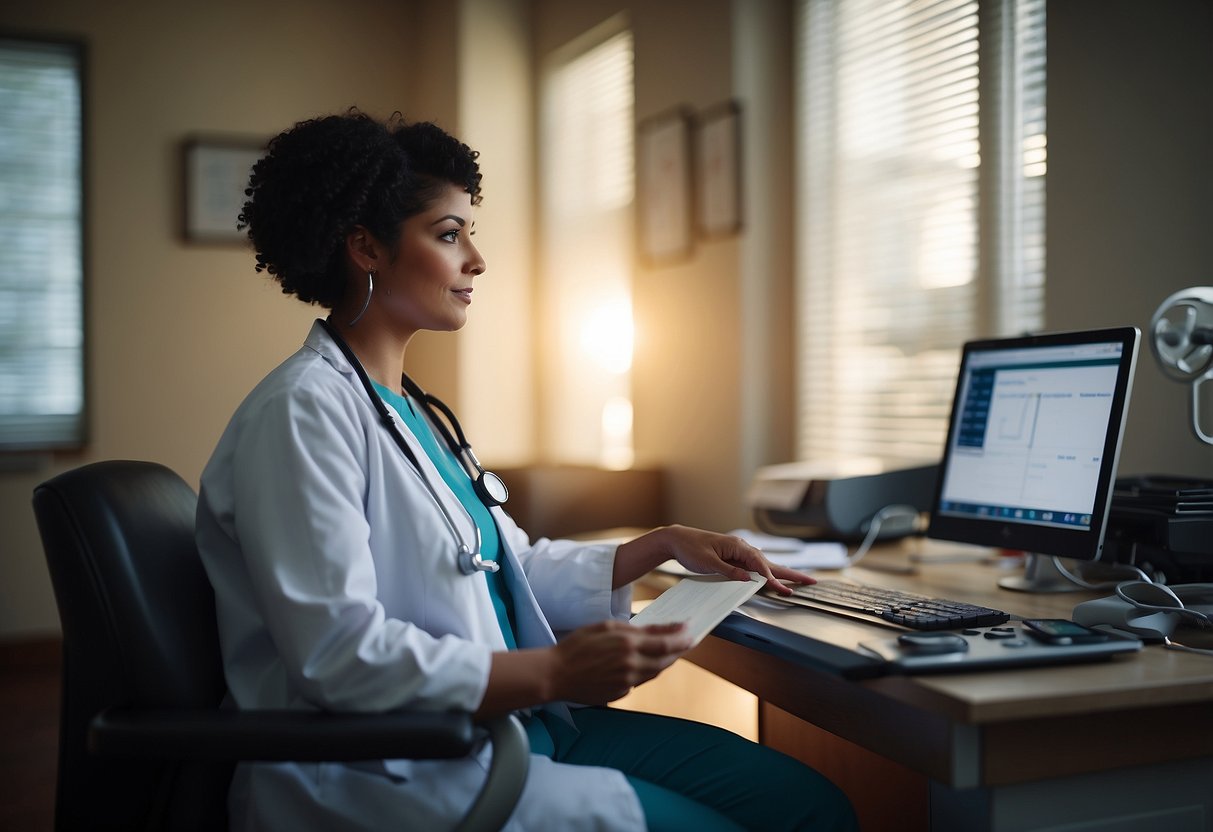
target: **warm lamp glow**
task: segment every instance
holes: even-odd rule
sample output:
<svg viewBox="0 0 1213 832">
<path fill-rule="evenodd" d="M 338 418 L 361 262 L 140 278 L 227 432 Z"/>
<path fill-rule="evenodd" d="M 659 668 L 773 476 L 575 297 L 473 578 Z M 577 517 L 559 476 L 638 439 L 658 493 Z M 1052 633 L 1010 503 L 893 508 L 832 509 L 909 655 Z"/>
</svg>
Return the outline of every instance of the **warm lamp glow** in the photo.
<svg viewBox="0 0 1213 832">
<path fill-rule="evenodd" d="M 607 400 L 603 406 L 601 423 L 602 431 L 602 444 L 601 461 L 605 468 L 619 470 L 630 468 L 634 462 L 633 435 L 633 406 L 627 397 L 617 396 Z"/>
<path fill-rule="evenodd" d="M 600 367 L 610 373 L 623 374 L 630 370 L 632 361 L 634 330 L 630 303 L 624 299 L 596 306 L 587 316 L 581 330 L 580 345 L 583 351 Z"/>
</svg>

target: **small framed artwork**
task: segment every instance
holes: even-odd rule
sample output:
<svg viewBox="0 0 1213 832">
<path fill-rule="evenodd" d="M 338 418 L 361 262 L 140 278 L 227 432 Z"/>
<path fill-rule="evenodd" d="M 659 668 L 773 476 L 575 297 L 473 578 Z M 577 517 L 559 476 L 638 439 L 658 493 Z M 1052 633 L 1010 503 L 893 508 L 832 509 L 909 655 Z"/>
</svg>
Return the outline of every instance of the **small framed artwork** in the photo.
<svg viewBox="0 0 1213 832">
<path fill-rule="evenodd" d="M 643 260 L 652 265 L 660 265 L 689 257 L 693 248 L 692 186 L 690 144 L 690 115 L 684 110 L 680 109 L 642 121 L 638 128 L 637 145 L 638 218 L 638 241 Z"/>
<path fill-rule="evenodd" d="M 191 137 L 185 141 L 183 150 L 184 168 L 184 237 L 187 242 L 219 244 L 240 244 L 247 240 L 247 236 L 236 228 L 246 198 L 245 193 L 253 165 L 265 152 L 265 141 L 251 138 L 215 138 Z"/>
<path fill-rule="evenodd" d="M 695 134 L 696 202 L 695 218 L 698 231 L 703 237 L 719 237 L 736 233 L 742 228 L 741 195 L 741 106 L 733 100 L 703 113 L 697 120 Z"/>
</svg>

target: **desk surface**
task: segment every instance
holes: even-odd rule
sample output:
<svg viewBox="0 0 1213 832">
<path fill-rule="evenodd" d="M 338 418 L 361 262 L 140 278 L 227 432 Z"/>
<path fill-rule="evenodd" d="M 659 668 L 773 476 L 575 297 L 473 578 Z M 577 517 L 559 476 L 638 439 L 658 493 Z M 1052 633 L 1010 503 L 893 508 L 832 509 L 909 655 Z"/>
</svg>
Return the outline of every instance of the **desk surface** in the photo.
<svg viewBox="0 0 1213 832">
<path fill-rule="evenodd" d="M 922 676 L 888 676 L 856 682 L 800 666 L 713 636 L 688 653 L 689 660 L 758 695 L 759 699 L 953 787 L 987 786 L 1116 767 L 1206 756 L 1213 751 L 1213 657 L 1172 651 L 1155 644 L 1135 654 L 1089 664 Z M 996 579 L 1009 573 L 992 557 L 981 560 L 950 560 L 967 552 L 942 543 L 916 541 L 875 552 L 859 565 L 830 575 L 1000 608 L 1020 617 L 1069 617 L 1075 603 L 1108 593 L 1028 594 L 999 589 Z M 762 609 L 752 613 L 755 617 L 840 647 L 852 648 L 861 641 L 889 636 L 890 629 L 807 609 Z M 894 571 L 913 563 L 912 575 Z"/>
</svg>

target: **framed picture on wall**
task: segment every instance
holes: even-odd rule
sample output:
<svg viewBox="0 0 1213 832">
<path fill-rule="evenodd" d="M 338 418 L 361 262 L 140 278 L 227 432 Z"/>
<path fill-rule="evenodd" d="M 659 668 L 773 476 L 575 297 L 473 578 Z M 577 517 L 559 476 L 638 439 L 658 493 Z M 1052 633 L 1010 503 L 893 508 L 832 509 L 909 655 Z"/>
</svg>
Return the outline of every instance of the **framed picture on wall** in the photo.
<svg viewBox="0 0 1213 832">
<path fill-rule="evenodd" d="M 690 145 L 690 117 L 687 111 L 679 109 L 640 122 L 637 134 L 637 224 L 639 248 L 644 261 L 652 266 L 688 258 L 693 250 L 692 185 Z"/>
<path fill-rule="evenodd" d="M 239 244 L 247 240 L 246 233 L 237 230 L 238 216 L 242 211 L 252 166 L 264 154 L 266 142 L 253 138 L 229 137 L 191 137 L 186 140 L 183 147 L 184 189 L 184 209 L 183 236 L 188 243 Z"/>
<path fill-rule="evenodd" d="M 695 211 L 696 225 L 701 237 L 717 237 L 736 233 L 742 228 L 741 195 L 741 106 L 733 100 L 702 113 L 696 121 L 695 136 L 696 204 Z"/>
</svg>

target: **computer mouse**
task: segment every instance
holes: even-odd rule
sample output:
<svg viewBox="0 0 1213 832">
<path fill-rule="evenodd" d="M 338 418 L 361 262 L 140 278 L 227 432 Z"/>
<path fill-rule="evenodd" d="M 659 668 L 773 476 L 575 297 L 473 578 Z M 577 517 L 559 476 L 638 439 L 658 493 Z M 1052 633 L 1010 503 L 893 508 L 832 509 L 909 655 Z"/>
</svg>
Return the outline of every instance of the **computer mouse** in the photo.
<svg viewBox="0 0 1213 832">
<path fill-rule="evenodd" d="M 900 647 L 908 652 L 923 654 L 951 653 L 967 651 L 969 647 L 967 640 L 961 636 L 950 632 L 911 632 L 899 635 L 897 641 Z"/>
</svg>

